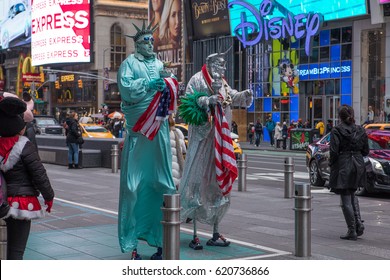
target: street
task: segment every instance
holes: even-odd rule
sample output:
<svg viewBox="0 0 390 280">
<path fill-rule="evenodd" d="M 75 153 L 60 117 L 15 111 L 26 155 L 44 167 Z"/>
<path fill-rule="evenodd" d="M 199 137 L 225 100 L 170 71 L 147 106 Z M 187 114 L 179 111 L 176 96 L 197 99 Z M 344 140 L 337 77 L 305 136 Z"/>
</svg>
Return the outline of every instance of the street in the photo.
<svg viewBox="0 0 390 280">
<path fill-rule="evenodd" d="M 45 164 L 47 171 L 56 193 L 56 198 L 52 213 L 42 220 L 34 221 L 26 253 L 25 259 L 128 259 L 129 255 L 121 254 L 116 238 L 116 221 L 119 187 L 119 173 L 112 174 L 109 168 L 87 168 L 79 170 L 69 170 L 62 166 Z M 237 181 L 232 192 L 231 207 L 219 226 L 220 232 L 232 242 L 232 246 L 239 245 L 241 250 L 236 257 L 234 252 L 226 258 L 253 259 L 302 259 L 294 255 L 295 248 L 294 211 L 294 198 L 288 199 L 284 198 L 284 157 L 293 157 L 295 165 L 294 182 L 308 183 L 309 179 L 305 164 L 305 153 L 288 151 L 284 152 L 253 150 L 245 150 L 248 162 L 246 191 L 237 192 Z M 368 197 L 359 197 L 362 217 L 365 221 L 366 230 L 364 235 L 356 241 L 344 241 L 338 237 L 347 230 L 339 204 L 339 197 L 331 193 L 325 188 L 312 188 L 312 208 L 311 217 L 312 231 L 311 256 L 303 259 L 320 259 L 327 260 L 338 259 L 349 260 L 390 259 L 390 201 L 389 196 L 379 195 Z M 72 250 L 67 253 L 54 254 L 38 252 L 37 246 L 39 238 L 53 230 L 63 234 L 75 229 L 80 233 L 84 228 L 87 233 L 97 226 L 105 226 L 102 232 L 110 232 L 107 242 L 114 244 L 118 249 L 112 248 L 109 255 L 95 256 L 88 247 L 89 253 L 81 255 Z M 209 247 L 205 246 L 203 252 L 189 251 L 188 245 L 192 231 L 192 223 L 184 224 L 180 228 L 185 235 L 181 237 L 181 248 L 186 251 L 180 255 L 187 259 L 211 259 Z M 201 241 L 204 245 L 210 237 L 212 227 L 207 225 L 197 224 Z M 51 241 L 67 247 L 69 241 L 62 241 L 53 236 Z M 100 230 L 92 233 L 96 241 Z M 223 258 L 223 255 L 218 255 L 214 258 Z M 252 250 L 262 250 L 259 254 Z M 93 244 L 85 243 L 92 248 Z"/>
</svg>

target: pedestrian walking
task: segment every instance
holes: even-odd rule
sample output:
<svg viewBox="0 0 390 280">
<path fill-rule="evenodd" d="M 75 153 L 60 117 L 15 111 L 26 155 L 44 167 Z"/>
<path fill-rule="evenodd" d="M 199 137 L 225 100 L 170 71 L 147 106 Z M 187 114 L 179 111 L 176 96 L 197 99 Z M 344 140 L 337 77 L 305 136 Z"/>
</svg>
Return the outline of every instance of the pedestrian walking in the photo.
<svg viewBox="0 0 390 280">
<path fill-rule="evenodd" d="M 232 121 L 231 126 L 231 130 L 233 133 L 238 134 L 238 126 L 236 122 L 234 121 Z"/>
<path fill-rule="evenodd" d="M 328 119 L 327 122 L 326 129 L 325 133 L 327 134 L 330 133 L 333 127 L 333 121 L 330 119 Z"/>
<path fill-rule="evenodd" d="M 80 169 L 82 168 L 80 164 L 79 163 L 79 155 L 80 147 L 84 142 L 79 122 L 78 121 L 78 114 L 75 112 L 71 112 L 68 119 L 67 118 L 66 124 L 68 128 L 68 130 L 66 138 L 66 143 L 68 147 L 68 169 Z"/>
<path fill-rule="evenodd" d="M 265 125 L 269 135 L 270 139 L 270 145 L 273 146 L 274 146 L 274 141 L 275 127 L 276 125 L 274 121 L 273 121 L 271 117 L 269 118 L 268 118 Z"/>
<path fill-rule="evenodd" d="M 286 150 L 287 144 L 288 132 L 288 128 L 286 122 L 283 122 L 282 129 L 282 135 L 283 145 L 283 149 Z"/>
<path fill-rule="evenodd" d="M 260 144 L 263 131 L 263 127 L 260 121 L 260 119 L 257 119 L 257 121 L 255 127 L 255 144 L 258 148 Z"/>
<path fill-rule="evenodd" d="M 253 143 L 253 139 L 255 132 L 255 128 L 253 123 L 251 121 L 248 126 L 247 132 L 248 136 L 249 142 L 252 146 Z"/>
<path fill-rule="evenodd" d="M 283 139 L 282 138 L 282 127 L 280 123 L 281 122 L 276 122 L 276 125 L 274 131 L 275 148 L 277 149 L 280 148 L 280 143 Z"/>
<path fill-rule="evenodd" d="M 369 154 L 368 138 L 364 128 L 355 124 L 354 111 L 352 107 L 347 105 L 343 105 L 338 108 L 338 112 L 340 123 L 332 129 L 330 137 L 330 157 L 329 161 L 330 169 L 330 175 L 329 186 L 332 192 L 340 195 L 342 211 L 348 228 L 347 234 L 340 236 L 341 239 L 353 240 L 357 240 L 357 237 L 363 235 L 364 230 L 364 226 L 361 219 L 360 210 L 358 199 L 355 195 L 357 188 L 361 185 L 365 183 L 366 179 L 365 165 L 363 157 Z"/>
<path fill-rule="evenodd" d="M 158 250 L 149 258 L 156 260 L 161 260 L 163 242 L 162 238 L 163 230 L 161 223 L 163 217 L 161 209 L 165 194 L 174 194 L 176 190 L 172 175 L 172 161 L 168 117 L 176 107 L 176 98 L 178 90 L 178 82 L 165 71 L 163 62 L 159 60 L 153 50 L 154 46 L 153 34 L 158 25 L 153 27 L 144 23 L 142 27 L 136 27 L 136 34 L 128 37 L 133 38 L 135 46 L 135 53 L 131 54 L 121 63 L 117 77 L 118 86 L 122 101 L 121 108 L 125 116 L 126 130 L 126 136 L 122 152 L 121 163 L 118 221 L 118 236 L 120 247 L 123 253 L 131 252 L 131 259 L 137 260 L 142 259 L 138 251 L 138 240 L 143 240 Z"/>
<path fill-rule="evenodd" d="M 7 184 L 7 202 L 11 206 L 5 219 L 7 227 L 7 260 L 22 260 L 23 258 L 31 227 L 31 220 L 43 217 L 45 213 L 38 199 L 41 193 L 45 201 L 46 211 L 50 213 L 53 203 L 54 193 L 45 169 L 38 155 L 38 152 L 34 144 L 29 141 L 27 137 L 23 136 L 25 132 L 26 126 L 22 116 L 26 109 L 26 104 L 17 98 L 10 97 L 6 97 L 0 100 L 0 170 Z"/>
</svg>

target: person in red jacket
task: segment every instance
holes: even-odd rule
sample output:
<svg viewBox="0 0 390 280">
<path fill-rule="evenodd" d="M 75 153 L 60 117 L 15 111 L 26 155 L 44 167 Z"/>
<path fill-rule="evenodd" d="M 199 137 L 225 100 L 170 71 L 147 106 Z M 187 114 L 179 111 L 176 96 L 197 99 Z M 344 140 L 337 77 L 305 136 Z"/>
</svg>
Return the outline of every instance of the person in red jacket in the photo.
<svg viewBox="0 0 390 280">
<path fill-rule="evenodd" d="M 7 184 L 7 201 L 11 208 L 5 218 L 7 226 L 8 245 L 7 248 L 7 259 L 14 260 L 22 260 L 31 228 L 31 220 L 43 217 L 44 212 L 37 197 L 41 194 L 45 200 L 46 212 L 50 213 L 53 203 L 54 193 L 44 167 L 39 157 L 35 145 L 29 141 L 27 137 L 23 136 L 26 129 L 26 125 L 23 119 L 23 114 L 26 110 L 26 104 L 17 98 L 11 97 L 2 97 L 0 101 L 0 170 Z"/>
</svg>

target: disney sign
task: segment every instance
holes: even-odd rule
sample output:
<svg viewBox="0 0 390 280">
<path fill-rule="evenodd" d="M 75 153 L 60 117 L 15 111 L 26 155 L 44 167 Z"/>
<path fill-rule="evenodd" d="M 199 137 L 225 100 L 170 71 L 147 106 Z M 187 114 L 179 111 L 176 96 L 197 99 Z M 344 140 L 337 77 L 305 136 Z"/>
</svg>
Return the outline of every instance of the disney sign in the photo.
<svg viewBox="0 0 390 280">
<path fill-rule="evenodd" d="M 308 56 L 310 56 L 311 50 L 311 44 L 313 37 L 319 33 L 323 23 L 323 15 L 319 13 L 304 13 L 296 15 L 289 13 L 284 17 L 277 17 L 269 18 L 273 13 L 275 6 L 279 4 L 272 0 L 265 0 L 261 2 L 258 11 L 255 6 L 242 0 L 238 0 L 232 1 L 227 5 L 229 9 L 236 5 L 244 8 L 253 15 L 257 22 L 248 22 L 245 11 L 240 13 L 240 23 L 235 26 L 233 30 L 237 38 L 242 42 L 244 47 L 256 45 L 263 37 L 265 40 L 285 38 L 293 36 L 297 39 L 305 37 L 305 51 Z"/>
</svg>

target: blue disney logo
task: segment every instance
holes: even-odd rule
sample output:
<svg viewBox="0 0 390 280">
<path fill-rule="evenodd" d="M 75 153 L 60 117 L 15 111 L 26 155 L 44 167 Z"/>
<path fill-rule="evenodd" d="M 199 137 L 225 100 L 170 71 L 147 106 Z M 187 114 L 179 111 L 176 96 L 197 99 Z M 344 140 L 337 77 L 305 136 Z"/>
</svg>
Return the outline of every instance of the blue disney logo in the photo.
<svg viewBox="0 0 390 280">
<path fill-rule="evenodd" d="M 272 0 L 265 0 L 260 3 L 259 10 L 253 5 L 241 0 L 242 1 L 233 1 L 228 4 L 228 8 L 232 8 L 235 5 L 246 8 L 255 18 L 257 22 L 248 22 L 245 12 L 242 12 L 240 16 L 240 23 L 234 27 L 234 32 L 237 38 L 242 42 L 244 47 L 256 45 L 264 36 L 264 40 L 285 38 L 293 36 L 297 39 L 305 37 L 305 52 L 310 57 L 312 38 L 318 34 L 323 24 L 323 15 L 319 13 L 304 13 L 293 16 L 290 12 L 286 17 L 274 17 L 270 19 L 266 18 L 268 16 L 273 14 L 273 11 L 277 3 Z M 257 36 L 253 36 L 256 32 Z"/>
</svg>

